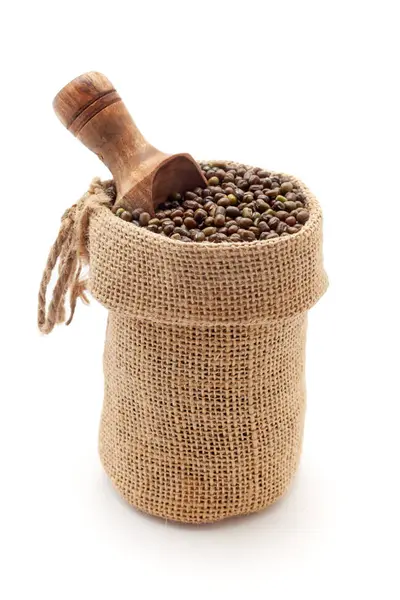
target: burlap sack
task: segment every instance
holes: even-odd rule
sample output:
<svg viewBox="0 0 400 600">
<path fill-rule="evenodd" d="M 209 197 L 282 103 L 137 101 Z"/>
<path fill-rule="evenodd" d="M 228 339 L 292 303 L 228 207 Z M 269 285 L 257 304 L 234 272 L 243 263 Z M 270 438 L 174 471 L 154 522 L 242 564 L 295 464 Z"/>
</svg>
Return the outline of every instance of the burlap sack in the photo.
<svg viewBox="0 0 400 600">
<path fill-rule="evenodd" d="M 40 298 L 39 323 L 43 331 L 49 331 L 55 322 L 64 320 L 63 308 L 66 284 L 71 290 L 72 313 L 85 285 L 79 281 L 80 261 L 90 262 L 89 290 L 109 311 L 104 357 L 105 392 L 100 431 L 100 458 L 107 474 L 122 497 L 140 510 L 168 519 L 196 523 L 217 521 L 226 517 L 255 512 L 275 502 L 287 489 L 299 464 L 305 407 L 304 361 L 307 313 L 328 286 L 322 263 L 321 211 L 313 195 L 301 183 L 311 215 L 307 225 L 295 236 L 242 244 L 183 244 L 117 219 L 106 206 L 109 200 L 100 181 L 95 181 L 87 195 L 65 215 L 69 227 L 47 266 L 48 272 L 54 266 L 57 254 L 61 254 L 61 274 L 64 282 L 45 315 L 43 302 L 49 277 L 43 277 Z"/>
</svg>

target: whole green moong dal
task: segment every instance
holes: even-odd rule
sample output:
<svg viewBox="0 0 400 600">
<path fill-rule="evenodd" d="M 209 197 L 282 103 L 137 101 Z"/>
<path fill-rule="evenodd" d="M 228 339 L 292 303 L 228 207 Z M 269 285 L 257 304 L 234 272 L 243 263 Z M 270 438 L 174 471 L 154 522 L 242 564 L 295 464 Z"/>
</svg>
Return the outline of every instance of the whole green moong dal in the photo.
<svg viewBox="0 0 400 600">
<path fill-rule="evenodd" d="M 250 168 L 243 165 L 221 161 L 200 161 L 199 165 L 207 181 L 207 188 L 197 187 L 182 194 L 176 193 L 167 198 L 165 202 L 158 207 L 153 218 L 150 214 L 141 209 L 130 211 L 120 208 L 115 213 L 117 217 L 157 234 L 166 236 L 184 243 L 199 243 L 203 242 L 222 243 L 245 243 L 293 235 L 299 232 L 309 219 L 309 214 L 305 202 L 305 195 L 287 176 L 276 174 L 257 167 Z M 115 188 L 112 184 L 107 191 L 115 202 L 116 193 Z"/>
</svg>

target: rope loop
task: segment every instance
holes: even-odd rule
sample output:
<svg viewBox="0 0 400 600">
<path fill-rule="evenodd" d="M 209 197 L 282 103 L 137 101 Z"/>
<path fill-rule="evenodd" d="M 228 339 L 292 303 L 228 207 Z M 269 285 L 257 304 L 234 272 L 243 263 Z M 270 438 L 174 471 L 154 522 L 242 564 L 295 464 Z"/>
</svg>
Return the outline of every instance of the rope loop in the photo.
<svg viewBox="0 0 400 600">
<path fill-rule="evenodd" d="M 65 322 L 68 326 L 73 318 L 78 297 L 86 304 L 90 303 L 86 295 L 88 278 L 81 278 L 82 268 L 89 262 L 88 243 L 87 245 L 88 231 L 91 215 L 102 206 L 111 206 L 111 200 L 104 192 L 100 179 L 96 178 L 92 183 L 87 193 L 75 204 L 66 210 L 61 220 L 61 224 L 58 235 L 50 251 L 40 285 L 38 299 L 38 326 L 40 331 L 45 334 L 50 333 L 56 324 Z M 48 307 L 46 305 L 46 296 L 51 277 L 58 262 L 58 278 L 53 290 L 52 297 Z M 65 300 L 69 291 L 70 314 L 66 321 Z"/>
</svg>

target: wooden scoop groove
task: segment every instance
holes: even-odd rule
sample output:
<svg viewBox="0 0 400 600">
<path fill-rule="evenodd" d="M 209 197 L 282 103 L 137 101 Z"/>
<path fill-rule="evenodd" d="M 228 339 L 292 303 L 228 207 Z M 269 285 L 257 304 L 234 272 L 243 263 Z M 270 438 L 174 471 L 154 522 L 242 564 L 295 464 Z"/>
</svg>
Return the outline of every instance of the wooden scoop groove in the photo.
<svg viewBox="0 0 400 600">
<path fill-rule="evenodd" d="M 125 105 L 109 80 L 102 73 L 90 72 L 78 77 L 69 83 L 58 93 L 53 102 L 54 110 L 64 126 L 86 146 L 95 153 L 110 170 L 116 184 L 117 196 L 114 208 L 123 207 L 129 210 L 141 208 L 153 215 L 158 205 L 166 199 L 169 194 L 199 187 L 206 187 L 207 183 L 196 162 L 190 155 L 185 153 L 170 155 L 163 153 L 147 142 L 136 126 Z"/>
</svg>

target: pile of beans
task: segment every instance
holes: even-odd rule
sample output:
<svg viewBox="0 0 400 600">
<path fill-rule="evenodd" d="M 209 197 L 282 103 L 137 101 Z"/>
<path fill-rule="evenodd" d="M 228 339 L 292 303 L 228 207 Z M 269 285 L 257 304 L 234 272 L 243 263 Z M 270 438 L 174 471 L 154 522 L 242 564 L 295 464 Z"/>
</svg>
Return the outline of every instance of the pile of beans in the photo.
<svg viewBox="0 0 400 600">
<path fill-rule="evenodd" d="M 140 209 L 130 212 L 120 207 L 116 212 L 117 217 L 130 222 L 134 225 L 182 242 L 229 242 L 237 243 L 271 239 L 295 234 L 302 228 L 309 218 L 309 213 L 305 204 L 305 197 L 301 190 L 286 177 L 273 174 L 260 168 L 252 168 L 221 161 L 199 163 L 208 183 L 205 189 L 199 187 L 181 194 L 174 194 L 158 207 L 154 217 Z"/>
</svg>

